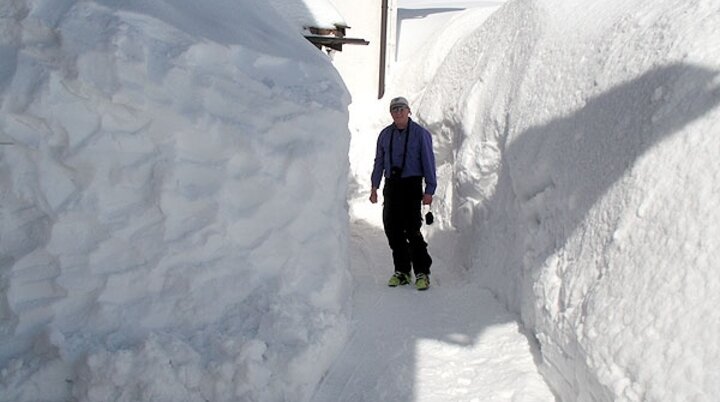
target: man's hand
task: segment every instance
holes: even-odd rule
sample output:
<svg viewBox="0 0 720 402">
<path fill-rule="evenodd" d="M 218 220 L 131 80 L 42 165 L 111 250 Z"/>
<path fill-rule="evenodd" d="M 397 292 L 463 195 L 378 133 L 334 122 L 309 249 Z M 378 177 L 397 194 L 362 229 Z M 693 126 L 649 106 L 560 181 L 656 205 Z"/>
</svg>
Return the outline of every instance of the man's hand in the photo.
<svg viewBox="0 0 720 402">
<path fill-rule="evenodd" d="M 369 199 L 372 204 L 373 204 L 377 203 L 378 197 L 376 188 L 372 188 L 371 191 L 371 193 Z"/>
<path fill-rule="evenodd" d="M 422 204 L 425 205 L 430 205 L 432 204 L 433 196 L 429 194 L 424 194 L 423 197 Z"/>
</svg>

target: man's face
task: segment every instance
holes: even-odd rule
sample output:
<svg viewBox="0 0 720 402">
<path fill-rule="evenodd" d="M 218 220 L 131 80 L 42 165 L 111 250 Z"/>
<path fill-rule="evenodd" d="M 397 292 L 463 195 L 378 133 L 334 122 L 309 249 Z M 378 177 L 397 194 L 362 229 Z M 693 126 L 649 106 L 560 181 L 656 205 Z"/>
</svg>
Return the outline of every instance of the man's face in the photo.
<svg viewBox="0 0 720 402">
<path fill-rule="evenodd" d="M 391 115 L 395 124 L 403 127 L 407 125 L 410 111 L 408 107 L 402 106 L 396 106 L 391 109 Z"/>
</svg>

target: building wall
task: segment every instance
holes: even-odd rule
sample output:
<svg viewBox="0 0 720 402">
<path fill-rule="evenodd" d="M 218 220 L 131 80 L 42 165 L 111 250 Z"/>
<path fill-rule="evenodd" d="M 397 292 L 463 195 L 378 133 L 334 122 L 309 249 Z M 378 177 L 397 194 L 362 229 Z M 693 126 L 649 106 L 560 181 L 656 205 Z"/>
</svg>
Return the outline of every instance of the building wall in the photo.
<svg viewBox="0 0 720 402">
<path fill-rule="evenodd" d="M 330 0 L 336 7 L 350 27 L 346 33 L 348 37 L 365 39 L 371 43 L 367 46 L 357 45 L 345 45 L 342 52 L 336 52 L 332 54 L 333 63 L 340 73 L 353 98 L 353 102 L 378 98 L 380 68 L 381 14 L 382 0 Z M 397 0 L 388 0 L 388 17 L 387 44 L 385 68 L 387 77 L 390 65 L 395 60 L 397 12 Z"/>
</svg>

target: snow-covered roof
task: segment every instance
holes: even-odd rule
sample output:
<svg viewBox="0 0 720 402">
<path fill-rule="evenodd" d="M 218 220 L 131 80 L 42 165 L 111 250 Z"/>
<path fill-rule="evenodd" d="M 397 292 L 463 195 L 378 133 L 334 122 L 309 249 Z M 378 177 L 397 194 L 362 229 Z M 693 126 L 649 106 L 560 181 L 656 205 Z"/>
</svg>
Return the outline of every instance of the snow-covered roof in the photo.
<svg viewBox="0 0 720 402">
<path fill-rule="evenodd" d="M 347 24 L 334 5 L 329 0 L 269 0 L 269 3 L 290 23 L 296 25 L 300 30 L 305 30 L 311 27 L 325 29 L 334 29 L 340 27 L 347 27 Z"/>
</svg>

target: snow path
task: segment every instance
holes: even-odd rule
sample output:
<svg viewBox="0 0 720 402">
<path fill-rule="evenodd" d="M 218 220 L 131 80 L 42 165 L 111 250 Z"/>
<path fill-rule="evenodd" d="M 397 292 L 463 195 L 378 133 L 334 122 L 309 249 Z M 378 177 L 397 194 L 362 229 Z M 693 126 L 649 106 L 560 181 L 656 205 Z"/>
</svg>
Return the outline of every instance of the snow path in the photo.
<svg viewBox="0 0 720 402">
<path fill-rule="evenodd" d="M 424 292 L 416 291 L 413 286 L 388 288 L 386 282 L 391 273 L 390 255 L 382 229 L 362 219 L 354 219 L 351 229 L 351 268 L 354 280 L 353 322 L 351 336 L 345 348 L 322 381 L 311 400 L 315 402 L 360 401 L 555 401 L 554 397 L 538 372 L 533 356 L 536 352 L 522 333 L 516 317 L 503 308 L 489 291 L 476 284 L 462 281 L 459 275 L 447 269 L 447 259 L 440 256 L 430 239 L 430 250 L 435 260 L 431 288 Z"/>
<path fill-rule="evenodd" d="M 517 317 L 506 310 L 483 285 L 464 280 L 465 272 L 455 266 L 453 235 L 434 227 L 424 229 L 433 263 L 430 289 L 421 293 L 412 286 L 390 288 L 385 284 L 392 273 L 390 251 L 382 229 L 380 204 L 372 205 L 367 201 L 368 193 L 360 190 L 358 197 L 350 200 L 351 231 L 350 260 L 353 279 L 353 308 L 350 338 L 311 398 L 311 402 L 343 402 L 480 401 L 546 402 L 556 400 L 538 371 L 534 357 L 540 354 L 521 330 Z M 378 131 L 387 124 L 386 103 L 366 103 L 356 100 L 351 107 L 351 132 L 355 133 L 351 147 L 352 164 L 360 187 L 366 185 Z M 404 1 L 407 20 L 401 14 L 402 35 L 398 32 L 400 55 L 429 51 L 421 46 L 427 38 L 467 4 L 437 5 L 432 1 L 411 3 Z M 488 14 L 499 2 L 474 2 L 473 6 Z M 406 93 L 394 82 L 387 93 Z M 470 26 L 477 26 L 477 21 L 486 15 L 474 14 L 476 18 Z M 424 18 L 416 18 L 419 12 Z"/>
</svg>

